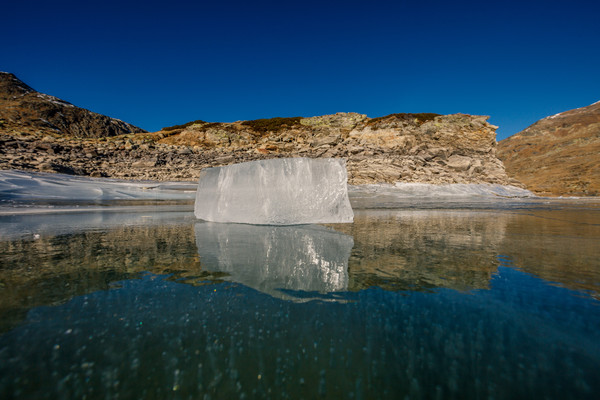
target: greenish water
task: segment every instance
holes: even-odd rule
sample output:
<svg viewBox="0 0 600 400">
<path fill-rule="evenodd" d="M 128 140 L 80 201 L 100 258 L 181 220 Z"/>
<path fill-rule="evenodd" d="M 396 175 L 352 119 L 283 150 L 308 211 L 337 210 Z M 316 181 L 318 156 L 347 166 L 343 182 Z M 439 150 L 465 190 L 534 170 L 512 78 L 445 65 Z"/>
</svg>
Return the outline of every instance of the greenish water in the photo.
<svg viewBox="0 0 600 400">
<path fill-rule="evenodd" d="M 319 226 L 274 227 L 196 222 L 188 207 L 137 207 L 134 212 L 108 208 L 85 212 L 0 216 L 0 398 L 121 398 L 337 398 L 513 399 L 517 398 L 598 399 L 600 390 L 600 208 L 592 205 L 539 205 L 524 207 L 460 210 L 357 210 L 354 224 Z"/>
</svg>

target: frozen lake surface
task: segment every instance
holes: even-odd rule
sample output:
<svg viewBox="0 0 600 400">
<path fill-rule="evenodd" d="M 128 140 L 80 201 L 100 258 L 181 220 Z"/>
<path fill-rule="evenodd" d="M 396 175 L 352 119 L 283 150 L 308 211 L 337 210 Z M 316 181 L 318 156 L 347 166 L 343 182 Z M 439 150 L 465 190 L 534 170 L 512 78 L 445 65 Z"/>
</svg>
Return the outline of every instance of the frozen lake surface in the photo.
<svg viewBox="0 0 600 400">
<path fill-rule="evenodd" d="M 86 211 L 108 205 L 112 206 L 125 205 L 130 206 L 170 201 L 175 201 L 179 203 L 193 202 L 196 197 L 197 182 L 167 182 L 133 181 L 99 178 L 91 178 L 59 174 L 6 170 L 0 172 L 0 214 L 11 214 L 53 212 Z M 348 193 L 353 209 L 372 208 L 435 208 L 512 207 L 527 203 L 538 203 L 546 200 L 537 198 L 531 192 L 517 187 L 485 184 L 464 184 L 436 185 L 416 183 L 398 183 L 394 185 L 372 185 L 348 186 Z"/>
<path fill-rule="evenodd" d="M 508 189 L 489 186 L 435 188 L 386 186 L 349 188 L 355 216 L 352 224 L 265 226 L 211 223 L 195 219 L 193 212 L 194 184 L 159 184 L 95 180 L 94 187 L 101 186 L 105 197 L 81 199 L 35 197 L 25 192 L 35 186 L 68 185 L 62 178 L 53 183 L 35 174 L 7 178 L 5 170 L 0 185 L 0 398 L 412 398 L 534 398 L 597 399 L 600 388 L 600 208 L 598 200 L 542 199 Z M 86 194 L 91 181 L 74 179 L 74 184 Z"/>
</svg>

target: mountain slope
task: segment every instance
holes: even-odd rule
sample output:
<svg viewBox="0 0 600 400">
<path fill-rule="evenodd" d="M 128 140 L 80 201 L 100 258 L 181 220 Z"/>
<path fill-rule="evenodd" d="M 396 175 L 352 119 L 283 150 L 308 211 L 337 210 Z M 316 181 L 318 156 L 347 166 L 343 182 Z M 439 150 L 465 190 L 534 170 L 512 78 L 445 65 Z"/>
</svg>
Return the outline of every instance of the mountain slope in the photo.
<svg viewBox="0 0 600 400">
<path fill-rule="evenodd" d="M 17 131 L 30 133 L 34 132 L 51 133 L 76 137 L 94 138 L 141 132 L 145 131 L 128 123 L 80 108 L 58 98 L 38 92 L 21 81 L 13 74 L 0 71 L 0 130 L 6 132 Z"/>
<path fill-rule="evenodd" d="M 175 180 L 196 179 L 204 168 L 255 160 L 285 157 L 337 157 L 346 160 L 350 184 L 410 182 L 438 184 L 463 183 L 520 184 L 507 176 L 503 164 L 496 156 L 496 127 L 487 122 L 488 117 L 462 114 L 442 115 L 427 113 L 399 113 L 373 119 L 355 112 L 311 117 L 276 118 L 226 123 L 196 121 L 164 129 L 154 133 L 130 134 L 141 130 L 123 122 L 76 107 L 55 97 L 37 92 L 11 74 L 0 73 L 0 169 L 13 169 L 61 172 L 84 175 L 139 179 Z"/>
<path fill-rule="evenodd" d="M 208 123 L 199 121 L 154 133 L 120 135 L 100 140 L 52 136 L 4 134 L 0 131 L 0 169 L 17 169 L 64 172 L 85 175 L 138 179 L 177 180 L 197 179 L 202 169 L 248 161 L 284 157 L 342 157 L 347 163 L 349 182 L 355 184 L 414 182 L 437 184 L 468 183 L 519 184 L 507 176 L 501 162 L 496 156 L 495 126 L 487 124 L 487 116 L 419 114 L 398 114 L 372 119 L 358 113 L 338 113 L 338 114 L 304 118 L 280 118 L 230 123 Z"/>
<path fill-rule="evenodd" d="M 600 101 L 589 106 L 563 112 L 538 121 L 523 131 L 503 140 L 498 143 L 498 157 L 503 161 L 508 175 L 524 183 L 527 188 L 539 194 L 552 195 L 585 196 L 600 196 Z"/>
</svg>

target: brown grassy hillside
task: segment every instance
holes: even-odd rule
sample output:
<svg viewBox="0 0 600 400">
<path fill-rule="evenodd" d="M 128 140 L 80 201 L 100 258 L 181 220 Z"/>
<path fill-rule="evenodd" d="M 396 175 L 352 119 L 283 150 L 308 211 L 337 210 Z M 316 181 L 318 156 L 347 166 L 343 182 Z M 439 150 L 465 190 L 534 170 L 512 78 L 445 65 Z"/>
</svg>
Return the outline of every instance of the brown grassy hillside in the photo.
<svg viewBox="0 0 600 400">
<path fill-rule="evenodd" d="M 508 175 L 522 182 L 528 189 L 540 194 L 558 196 L 600 196 L 600 101 L 589 106 L 568 111 L 542 119 L 521 132 L 498 143 L 498 157 L 503 161 Z"/>
</svg>

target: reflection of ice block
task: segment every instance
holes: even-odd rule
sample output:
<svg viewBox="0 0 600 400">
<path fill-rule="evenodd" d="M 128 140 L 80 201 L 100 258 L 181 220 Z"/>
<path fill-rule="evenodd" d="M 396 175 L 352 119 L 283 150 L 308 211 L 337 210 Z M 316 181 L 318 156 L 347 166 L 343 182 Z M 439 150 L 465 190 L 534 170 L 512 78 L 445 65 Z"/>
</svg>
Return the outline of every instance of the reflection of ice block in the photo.
<svg viewBox="0 0 600 400">
<path fill-rule="evenodd" d="M 255 161 L 221 167 L 204 169 L 200 175 L 195 204 L 195 214 L 197 218 L 215 222 L 230 222 L 272 225 L 284 225 L 318 223 L 344 223 L 353 221 L 353 214 L 347 194 L 347 174 L 344 160 L 336 159 L 287 158 Z"/>
<path fill-rule="evenodd" d="M 346 290 L 348 285 L 348 261 L 354 243 L 352 237 L 317 225 L 295 226 L 261 226 L 241 224 L 225 224 L 205 222 L 196 224 L 195 228 L 196 242 L 202 268 L 212 272 L 227 272 L 231 280 L 281 298 L 287 297 L 277 289 L 326 293 Z"/>
</svg>

